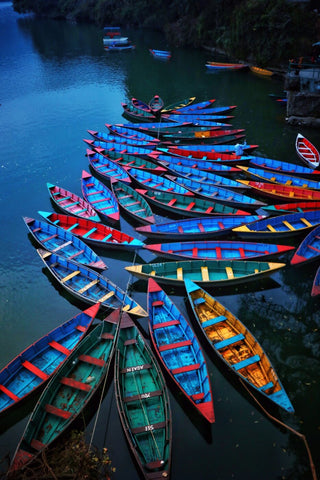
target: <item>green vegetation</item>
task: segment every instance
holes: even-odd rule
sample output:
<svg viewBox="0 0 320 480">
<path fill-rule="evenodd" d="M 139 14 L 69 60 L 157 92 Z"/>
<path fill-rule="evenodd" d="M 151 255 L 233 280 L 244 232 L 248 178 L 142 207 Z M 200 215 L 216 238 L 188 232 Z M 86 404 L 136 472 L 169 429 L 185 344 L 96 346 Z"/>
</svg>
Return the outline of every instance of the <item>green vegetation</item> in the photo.
<svg viewBox="0 0 320 480">
<path fill-rule="evenodd" d="M 261 66 L 278 64 L 300 55 L 309 56 L 312 43 L 316 41 L 320 31 L 319 15 L 315 12 L 316 0 L 301 3 L 284 0 L 214 0 L 210 2 L 203 0 L 153 0 L 151 9 L 149 0 L 13 0 L 14 9 L 19 13 L 34 12 L 35 14 L 55 18 L 66 18 L 81 22 L 94 23 L 101 27 L 107 24 L 152 29 L 163 31 L 170 45 L 175 46 L 211 47 L 221 49 L 231 57 L 250 60 L 257 63 Z"/>
</svg>

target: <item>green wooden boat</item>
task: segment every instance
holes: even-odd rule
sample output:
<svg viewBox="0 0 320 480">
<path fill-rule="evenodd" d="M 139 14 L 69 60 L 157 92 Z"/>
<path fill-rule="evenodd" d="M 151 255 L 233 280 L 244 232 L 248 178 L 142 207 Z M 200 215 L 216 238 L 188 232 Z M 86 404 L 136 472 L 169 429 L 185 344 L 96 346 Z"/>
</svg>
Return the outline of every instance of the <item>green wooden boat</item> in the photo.
<svg viewBox="0 0 320 480">
<path fill-rule="evenodd" d="M 189 279 L 197 283 L 202 286 L 216 286 L 233 285 L 257 280 L 262 277 L 265 277 L 284 267 L 286 263 L 260 262 L 256 261 L 228 260 L 191 260 L 189 261 L 181 261 L 141 264 L 134 265 L 125 267 L 126 270 L 140 279 L 154 278 L 158 282 L 173 285 L 183 285 L 185 279 Z"/>
<path fill-rule="evenodd" d="M 150 348 L 128 314 L 124 312 L 121 319 L 119 337 L 115 358 L 115 384 L 116 400 L 120 418 L 128 443 L 145 480 L 159 480 L 168 479 L 170 475 L 172 434 L 171 419 L 171 413 L 168 393 L 162 373 Z"/>
<path fill-rule="evenodd" d="M 75 349 L 54 375 L 39 399 L 36 406 L 31 415 L 17 449 L 10 468 L 10 473 L 24 468 L 28 464 L 65 431 L 83 410 L 99 387 L 108 371 L 115 348 L 120 320 L 121 310 L 117 309 L 112 312 L 102 323 L 97 325 L 93 330 Z"/>
</svg>

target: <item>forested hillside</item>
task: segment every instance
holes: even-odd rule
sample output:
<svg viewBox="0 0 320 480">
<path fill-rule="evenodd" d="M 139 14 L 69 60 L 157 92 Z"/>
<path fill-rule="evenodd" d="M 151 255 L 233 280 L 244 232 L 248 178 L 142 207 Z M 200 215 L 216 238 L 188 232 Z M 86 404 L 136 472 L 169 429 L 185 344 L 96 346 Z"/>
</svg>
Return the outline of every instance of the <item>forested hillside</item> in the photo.
<svg viewBox="0 0 320 480">
<path fill-rule="evenodd" d="M 65 18 L 79 22 L 90 22 L 102 26 L 106 24 L 128 27 L 149 28 L 163 31 L 169 44 L 173 46 L 215 47 L 221 49 L 234 58 L 251 60 L 261 65 L 276 65 L 293 57 L 311 55 L 311 44 L 320 39 L 320 18 L 316 8 L 316 0 L 301 3 L 282 0 L 158 0 L 13 0 L 14 9 L 20 13 L 33 12 L 38 15 L 47 16 L 58 19 Z"/>
</svg>

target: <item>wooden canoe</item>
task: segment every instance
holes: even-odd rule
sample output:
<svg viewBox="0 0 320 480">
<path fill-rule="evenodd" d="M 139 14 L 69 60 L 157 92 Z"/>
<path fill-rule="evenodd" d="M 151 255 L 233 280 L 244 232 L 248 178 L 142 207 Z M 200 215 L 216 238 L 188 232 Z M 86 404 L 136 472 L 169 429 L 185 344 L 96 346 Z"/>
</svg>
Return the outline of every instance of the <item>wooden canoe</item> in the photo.
<svg viewBox="0 0 320 480">
<path fill-rule="evenodd" d="M 196 97 L 188 97 L 188 98 L 178 101 L 175 102 L 171 104 L 164 106 L 163 110 L 162 108 L 162 113 L 167 113 L 173 111 L 171 110 L 176 110 L 181 108 L 189 106 L 192 104 L 194 104 L 194 99 L 195 101 Z"/>
<path fill-rule="evenodd" d="M 295 412 L 293 406 L 264 350 L 257 340 L 239 319 L 221 303 L 207 292 L 190 280 L 186 279 L 185 286 L 194 315 L 210 347 L 229 368 L 253 389 L 278 406 L 291 413 Z"/>
<path fill-rule="evenodd" d="M 188 115 L 192 116 L 192 115 L 198 118 L 202 118 L 205 119 L 207 115 L 208 116 L 215 119 L 219 120 L 225 118 L 221 115 L 225 113 L 229 113 L 232 111 L 237 107 L 235 106 L 222 106 L 218 107 L 214 107 L 192 110 L 194 109 L 185 110 L 179 109 L 175 111 L 172 112 L 172 114 L 177 115 L 184 115 L 182 116 Z M 234 117 L 230 117 L 228 118 L 232 118 Z"/>
<path fill-rule="evenodd" d="M 130 138 L 122 136 L 117 135 L 105 134 L 100 134 L 104 137 L 98 139 L 92 138 L 94 139 L 83 139 L 84 142 L 90 146 L 90 148 L 95 148 L 98 152 L 100 148 L 101 149 L 106 149 L 111 148 L 115 144 L 122 147 L 129 146 L 139 146 L 150 149 L 154 148 L 157 142 L 153 141 L 144 140 L 135 138 Z"/>
<path fill-rule="evenodd" d="M 132 180 L 134 180 L 139 187 L 140 188 L 146 188 L 168 192 L 172 192 L 176 194 L 185 195 L 192 197 L 194 194 L 187 188 L 168 178 L 158 175 L 139 169 L 132 167 L 125 167 Z"/>
<path fill-rule="evenodd" d="M 308 189 L 300 187 L 282 185 L 280 184 L 252 181 L 242 180 L 238 179 L 238 182 L 248 185 L 260 195 L 269 197 L 275 200 L 275 199 L 289 202 L 306 201 L 320 201 L 320 192 L 316 190 Z"/>
<path fill-rule="evenodd" d="M 250 213 L 233 207 L 195 196 L 190 199 L 190 196 L 178 195 L 173 193 L 160 191 L 149 189 L 136 189 L 136 191 L 147 199 L 147 201 L 162 210 L 185 217 L 199 217 L 200 215 L 209 216 L 218 216 L 241 215 L 250 215 Z"/>
<path fill-rule="evenodd" d="M 254 66 L 250 66 L 250 70 L 254 73 L 265 77 L 269 77 L 273 75 L 273 72 L 271 70 L 265 69 L 258 67 Z"/>
<path fill-rule="evenodd" d="M 164 108 L 164 102 L 162 98 L 158 95 L 154 95 L 152 99 L 148 102 L 148 104 L 152 113 L 155 115 L 160 115 L 162 108 Z"/>
<path fill-rule="evenodd" d="M 134 97 L 132 98 L 131 99 L 131 103 L 134 108 L 138 110 L 143 110 L 143 111 L 152 113 L 150 106 L 146 103 L 141 100 L 138 99 Z"/>
<path fill-rule="evenodd" d="M 246 156 L 237 155 L 233 152 L 229 153 L 218 152 L 213 149 L 213 150 L 204 151 L 195 149 L 189 149 L 185 147 L 180 149 L 179 146 L 174 145 L 174 146 L 163 147 L 159 147 L 159 151 L 164 151 L 181 156 L 187 157 L 191 156 L 196 159 L 211 160 L 219 160 L 224 162 L 229 163 L 235 164 L 237 160 L 241 161 L 244 157 L 249 163 L 251 157 L 246 155 Z M 212 136 L 219 136 L 226 131 L 222 130 L 220 131 L 214 131 Z"/>
<path fill-rule="evenodd" d="M 320 294 L 320 266 L 317 270 L 317 271 L 314 278 L 311 292 L 311 296 L 316 296 Z"/>
<path fill-rule="evenodd" d="M 320 225 L 311 230 L 308 234 L 302 241 L 296 250 L 291 260 L 291 264 L 294 265 L 309 262 L 316 260 L 319 260 L 320 254 Z"/>
<path fill-rule="evenodd" d="M 238 168 L 242 170 L 246 174 L 251 177 L 260 179 L 264 182 L 269 182 L 287 186 L 299 187 L 305 189 L 311 189 L 320 190 L 320 182 L 312 179 L 299 177 L 285 174 L 274 171 L 257 168 L 249 166 L 242 166 L 238 165 Z"/>
<path fill-rule="evenodd" d="M 150 154 L 150 158 L 154 158 L 156 162 L 166 168 L 168 172 L 173 172 L 177 164 L 178 167 L 184 166 L 186 167 L 216 174 L 228 175 L 232 175 L 240 172 L 240 169 L 232 165 L 226 164 L 219 161 L 204 160 L 200 160 L 183 156 L 154 153 Z"/>
<path fill-rule="evenodd" d="M 311 202 L 297 202 L 269 205 L 261 207 L 262 210 L 272 215 L 290 213 L 301 212 L 320 209 L 320 201 L 316 202 L 309 201 Z"/>
<path fill-rule="evenodd" d="M 151 208 L 144 196 L 142 195 L 136 190 L 132 188 L 127 184 L 119 181 L 115 179 L 111 179 L 111 188 L 121 208 L 138 223 L 147 224 L 151 224 L 155 223 L 155 218 Z"/>
<path fill-rule="evenodd" d="M 84 336 L 98 312 L 100 304 L 96 304 L 77 314 L 72 318 L 33 343 L 6 365 L 0 372 L 0 412 L 2 413 L 12 407 L 19 404 L 29 395 L 46 382 L 66 359 Z"/>
<path fill-rule="evenodd" d="M 202 152 L 212 151 L 218 153 L 236 154 L 236 150 L 238 149 L 236 145 L 228 144 L 225 145 L 221 144 L 217 145 L 209 143 L 210 144 L 206 144 L 200 143 L 202 144 L 179 144 L 178 147 L 179 149 L 197 151 L 204 151 Z M 258 145 L 252 144 L 248 144 L 245 142 L 239 145 L 244 152 L 248 153 L 254 149 L 258 148 Z M 256 157 L 251 157 L 254 158 Z"/>
<path fill-rule="evenodd" d="M 53 212 L 38 211 L 38 213 L 48 222 L 58 226 L 67 231 L 71 232 L 76 236 L 80 238 L 85 242 L 101 248 L 121 250 L 135 250 L 143 247 L 144 243 L 134 237 L 112 227 L 99 223 L 88 220 L 78 218 L 68 215 L 60 214 Z"/>
<path fill-rule="evenodd" d="M 94 172 L 100 177 L 110 183 L 111 179 L 115 179 L 120 180 L 124 182 L 130 183 L 131 181 L 129 176 L 122 166 L 118 163 L 113 161 L 109 158 L 93 150 L 87 149 L 86 151 L 86 155 L 89 161 L 89 163 Z"/>
<path fill-rule="evenodd" d="M 24 468 L 58 438 L 82 412 L 100 386 L 104 378 L 108 373 L 115 347 L 120 316 L 120 309 L 114 311 L 91 331 L 76 347 L 50 380 L 38 401 L 29 419 L 10 466 L 10 473 Z"/>
<path fill-rule="evenodd" d="M 304 177 L 317 177 L 320 173 L 320 171 L 313 168 L 310 168 L 292 163 L 282 161 L 263 157 L 251 156 L 249 162 L 249 166 L 261 168 L 268 170 L 274 170 L 278 173 L 288 174 L 293 175 Z"/>
<path fill-rule="evenodd" d="M 260 259 L 264 260 L 271 256 L 280 255 L 293 249 L 295 247 L 268 243 L 247 242 L 237 241 L 227 241 L 209 240 L 207 241 L 201 241 L 179 242 L 152 244 L 144 245 L 144 248 L 152 252 L 157 255 L 170 258 L 196 260 L 252 260 Z"/>
<path fill-rule="evenodd" d="M 37 243 L 38 245 L 47 250 L 54 253 L 58 253 L 68 259 L 73 260 L 79 263 L 98 270 L 104 270 L 108 268 L 106 264 L 102 260 L 84 241 L 71 233 L 71 231 L 67 231 L 59 226 L 55 225 L 29 217 L 23 217 L 24 222 L 29 232 Z"/>
<path fill-rule="evenodd" d="M 149 49 L 149 51 L 152 55 L 155 58 L 163 60 L 169 60 L 171 57 L 171 52 L 169 51 L 159 50 L 153 49 Z"/>
<path fill-rule="evenodd" d="M 134 315 L 143 317 L 147 316 L 145 310 L 133 299 L 127 295 L 124 291 L 105 276 L 103 276 L 91 269 L 53 253 L 38 249 L 37 252 L 45 265 L 56 280 L 67 292 L 84 302 L 91 304 L 100 303 L 106 308 L 113 310 L 120 308 Z"/>
<path fill-rule="evenodd" d="M 124 268 L 138 278 L 146 280 L 152 277 L 156 282 L 171 285 L 182 286 L 186 278 L 187 278 L 204 286 L 217 287 L 232 285 L 236 285 L 253 281 L 266 277 L 285 267 L 285 263 L 277 263 L 253 261 L 231 260 L 185 260 L 181 261 L 175 261 L 132 265 Z"/>
<path fill-rule="evenodd" d="M 121 151 L 117 151 L 113 149 L 106 150 L 100 151 L 102 156 L 118 164 L 123 168 L 128 167 L 132 167 L 143 170 L 151 172 L 151 173 L 160 174 L 168 172 L 168 169 L 156 163 L 153 158 L 152 152 L 147 156 L 143 157 L 137 156 L 139 155 L 125 153 Z"/>
<path fill-rule="evenodd" d="M 248 68 L 248 64 L 238 63 L 225 63 L 221 62 L 207 61 L 205 65 L 207 69 L 214 70 L 238 70 Z"/>
<path fill-rule="evenodd" d="M 102 221 L 94 208 L 87 202 L 81 197 L 71 192 L 51 183 L 47 183 L 47 187 L 51 198 L 55 206 L 65 213 L 78 217 L 98 222 Z"/>
<path fill-rule="evenodd" d="M 130 448 L 137 464 L 145 480 L 159 480 L 165 478 L 170 478 L 172 439 L 172 423 L 169 396 L 163 375 L 157 363 L 154 355 L 141 333 L 128 315 L 124 312 L 121 319 L 119 336 L 115 359 L 114 380 L 116 401 L 123 430 Z"/>
<path fill-rule="evenodd" d="M 213 116 L 205 115 L 197 114 L 199 115 L 187 114 L 178 114 L 170 113 L 172 114 L 163 115 L 162 118 L 166 121 L 176 122 L 178 123 L 185 122 L 189 122 L 194 125 L 205 126 L 209 129 L 216 126 L 226 129 L 226 128 L 230 129 L 231 124 L 227 123 L 221 123 L 221 116 Z M 241 132 L 245 132 L 242 129 Z"/>
<path fill-rule="evenodd" d="M 119 221 L 120 218 L 119 207 L 117 200 L 111 190 L 89 173 L 84 170 L 82 172 L 82 180 L 81 184 L 82 192 L 83 196 L 87 202 L 91 204 L 101 216 L 107 220 L 112 221 Z"/>
<path fill-rule="evenodd" d="M 105 124 L 108 129 L 113 135 L 117 135 L 121 137 L 130 139 L 136 141 L 136 144 L 140 144 L 142 141 L 156 144 L 160 143 L 160 140 L 146 133 L 123 126 L 110 124 Z M 88 131 L 91 135 L 98 140 L 104 141 L 107 137 L 105 133 L 88 130 Z"/>
<path fill-rule="evenodd" d="M 208 200 L 210 199 L 235 208 L 256 209 L 264 205 L 265 203 L 242 193 L 226 188 L 198 181 L 184 177 L 170 177 L 168 174 L 167 178 L 179 185 L 188 189 L 190 193 L 199 196 Z"/>
<path fill-rule="evenodd" d="M 196 410 L 211 424 L 215 421 L 212 390 L 207 364 L 200 344 L 190 324 L 163 289 L 151 278 L 148 280 L 148 290 L 147 297 L 149 321 L 149 329 L 151 341 L 160 361 L 176 386 L 191 403 Z"/>
<path fill-rule="evenodd" d="M 295 145 L 296 147 L 296 151 L 299 157 L 308 167 L 313 168 L 318 168 L 320 161 L 320 156 L 319 152 L 313 144 L 307 139 L 302 135 L 298 132 L 296 139 Z"/>
<path fill-rule="evenodd" d="M 191 218 L 163 223 L 158 223 L 140 227 L 136 227 L 136 231 L 148 237 L 163 239 L 168 238 L 171 240 L 192 240 L 196 238 L 206 238 L 230 233 L 232 229 L 238 226 L 248 224 L 264 217 L 257 215 L 233 215 L 231 216 L 224 216 Z"/>
<path fill-rule="evenodd" d="M 193 103 L 190 105 L 184 107 L 180 107 L 178 110 L 181 112 L 185 112 L 186 113 L 191 112 L 195 110 L 202 110 L 212 106 L 216 99 L 210 99 L 205 101 L 194 103 Z"/>
<path fill-rule="evenodd" d="M 134 106 L 130 103 L 121 103 L 121 105 L 123 109 L 123 115 L 130 118 L 131 119 L 141 121 L 147 121 L 156 122 L 158 118 L 154 115 L 153 115 L 151 111 L 146 111 L 142 109 L 139 109 Z"/>
<path fill-rule="evenodd" d="M 170 143 L 180 143 L 178 142 L 187 143 L 192 142 L 194 143 L 205 142 L 207 141 L 210 145 L 216 145 L 232 143 L 238 142 L 246 137 L 244 133 L 225 136 L 217 136 L 211 134 L 217 129 L 209 122 L 202 122 L 194 123 L 194 128 L 187 131 L 184 127 L 180 132 L 167 133 L 163 132 L 161 136 L 162 141 L 170 141 Z"/>
<path fill-rule="evenodd" d="M 310 211 L 280 215 L 256 221 L 249 224 L 240 226 L 233 229 L 232 231 L 243 238 L 264 238 L 291 237 L 306 233 L 311 229 L 319 225 L 320 223 L 320 210 Z"/>
</svg>

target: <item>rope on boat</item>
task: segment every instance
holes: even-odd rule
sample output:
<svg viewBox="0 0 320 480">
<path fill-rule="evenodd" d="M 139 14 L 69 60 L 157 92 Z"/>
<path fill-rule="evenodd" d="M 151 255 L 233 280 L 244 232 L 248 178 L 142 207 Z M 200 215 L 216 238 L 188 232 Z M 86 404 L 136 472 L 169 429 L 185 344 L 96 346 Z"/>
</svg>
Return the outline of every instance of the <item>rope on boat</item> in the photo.
<svg viewBox="0 0 320 480">
<path fill-rule="evenodd" d="M 309 462 L 313 480 L 317 480 L 317 476 L 310 449 L 306 438 L 305 435 L 302 434 L 288 425 L 278 419 L 269 413 L 260 403 L 249 389 L 245 384 L 242 379 L 239 379 L 241 383 L 245 388 L 247 391 L 263 411 L 267 416 L 277 423 L 284 427 L 303 440 L 306 449 L 308 454 Z"/>
</svg>

